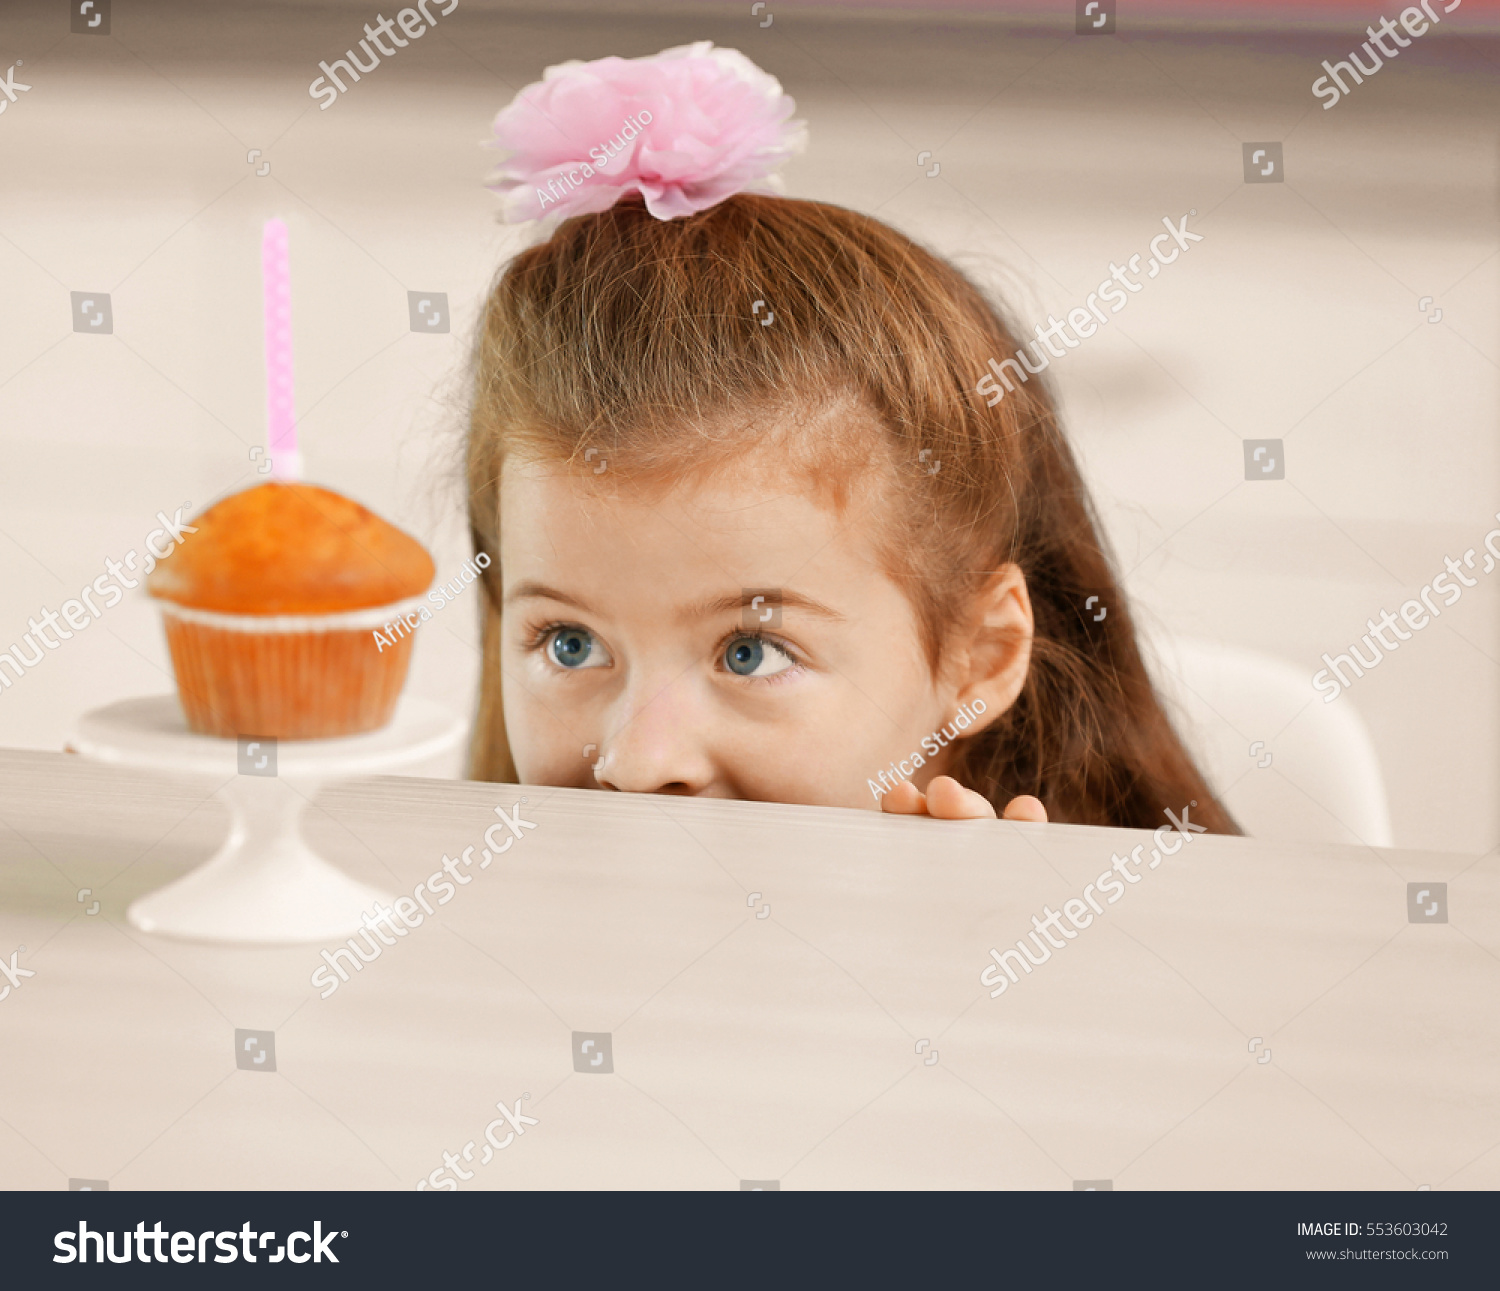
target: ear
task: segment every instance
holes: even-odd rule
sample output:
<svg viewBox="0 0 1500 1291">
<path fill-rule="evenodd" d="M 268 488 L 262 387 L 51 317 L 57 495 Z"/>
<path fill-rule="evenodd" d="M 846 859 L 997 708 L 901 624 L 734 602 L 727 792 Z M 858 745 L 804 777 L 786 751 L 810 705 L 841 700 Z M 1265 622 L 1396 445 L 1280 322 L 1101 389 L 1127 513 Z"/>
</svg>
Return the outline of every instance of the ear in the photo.
<svg viewBox="0 0 1500 1291">
<path fill-rule="evenodd" d="M 974 600 L 968 628 L 953 643 L 950 678 L 955 688 L 955 704 L 967 704 L 971 712 L 984 707 L 973 726 L 964 734 L 971 735 L 988 726 L 1015 703 L 1027 678 L 1034 634 L 1034 616 L 1024 575 L 1016 564 L 1007 564 L 991 575 Z"/>
</svg>

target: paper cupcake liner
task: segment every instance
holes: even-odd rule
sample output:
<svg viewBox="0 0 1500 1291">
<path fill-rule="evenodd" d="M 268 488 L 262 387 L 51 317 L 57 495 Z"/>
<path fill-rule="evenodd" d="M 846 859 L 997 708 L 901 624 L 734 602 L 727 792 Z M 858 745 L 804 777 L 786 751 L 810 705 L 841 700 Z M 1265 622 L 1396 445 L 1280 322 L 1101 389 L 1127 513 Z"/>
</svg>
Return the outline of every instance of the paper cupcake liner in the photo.
<svg viewBox="0 0 1500 1291">
<path fill-rule="evenodd" d="M 409 614 L 418 612 L 427 602 L 426 596 L 417 596 L 389 605 L 319 614 L 293 614 L 271 615 L 240 614 L 194 608 L 167 601 L 159 602 L 164 614 L 186 623 L 257 635 L 294 632 L 373 631 Z"/>
<path fill-rule="evenodd" d="M 297 739 L 334 738 L 376 730 L 389 723 L 407 677 L 413 637 L 404 634 L 391 646 L 378 647 L 371 633 L 399 615 L 402 605 L 355 612 L 364 617 L 381 616 L 367 628 L 348 625 L 349 615 L 282 616 L 212 615 L 163 603 L 161 607 L 180 700 L 190 730 L 225 738 L 252 736 Z M 333 627 L 318 620 L 345 620 Z M 231 625 L 206 620 L 236 620 Z"/>
</svg>

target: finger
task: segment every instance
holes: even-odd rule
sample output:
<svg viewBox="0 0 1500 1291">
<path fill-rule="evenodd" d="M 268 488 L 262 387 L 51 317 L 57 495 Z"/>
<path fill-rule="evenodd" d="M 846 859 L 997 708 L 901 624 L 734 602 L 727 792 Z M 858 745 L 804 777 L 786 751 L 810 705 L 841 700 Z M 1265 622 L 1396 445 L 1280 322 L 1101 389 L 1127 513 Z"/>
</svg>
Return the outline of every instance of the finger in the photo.
<svg viewBox="0 0 1500 1291">
<path fill-rule="evenodd" d="M 927 807 L 923 796 L 910 781 L 903 781 L 882 798 L 882 810 L 887 813 L 920 815 L 927 814 Z"/>
<path fill-rule="evenodd" d="M 1004 810 L 1003 819 L 1036 823 L 1047 823 L 1048 817 L 1045 807 L 1038 798 L 1028 795 L 1021 795 L 1011 800 Z"/>
<path fill-rule="evenodd" d="M 963 786 L 954 778 L 947 776 L 937 776 L 929 783 L 926 794 L 928 814 L 945 819 L 970 819 L 995 818 L 996 813 L 993 805 L 981 795 Z"/>
</svg>

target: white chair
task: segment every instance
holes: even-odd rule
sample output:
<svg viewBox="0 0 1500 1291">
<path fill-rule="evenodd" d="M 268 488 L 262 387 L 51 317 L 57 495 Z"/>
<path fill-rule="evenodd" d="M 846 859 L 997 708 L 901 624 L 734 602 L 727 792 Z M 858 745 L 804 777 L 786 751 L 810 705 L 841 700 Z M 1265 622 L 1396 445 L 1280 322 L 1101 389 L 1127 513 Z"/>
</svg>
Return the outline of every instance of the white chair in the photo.
<svg viewBox="0 0 1500 1291">
<path fill-rule="evenodd" d="M 1327 704 L 1303 671 L 1279 659 L 1242 648 L 1200 639 L 1162 637 L 1143 644 L 1147 661 L 1173 722 L 1220 798 L 1247 835 L 1283 842 L 1326 842 L 1394 847 L 1386 792 L 1373 742 L 1348 693 Z"/>
</svg>

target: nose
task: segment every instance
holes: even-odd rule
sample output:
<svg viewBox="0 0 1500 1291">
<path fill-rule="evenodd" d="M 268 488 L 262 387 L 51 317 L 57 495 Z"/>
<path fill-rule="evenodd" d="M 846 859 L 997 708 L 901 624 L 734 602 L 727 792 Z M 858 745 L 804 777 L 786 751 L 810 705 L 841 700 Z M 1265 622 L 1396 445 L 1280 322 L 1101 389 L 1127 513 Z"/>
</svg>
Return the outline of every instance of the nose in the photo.
<svg viewBox="0 0 1500 1291">
<path fill-rule="evenodd" d="M 706 705 L 700 701 L 690 676 L 652 685 L 648 684 L 623 696 L 614 729 L 604 737 L 603 764 L 595 774 L 602 787 L 628 792 L 692 795 L 706 792 L 715 779 L 714 768 L 704 733 L 711 729 Z"/>
</svg>

